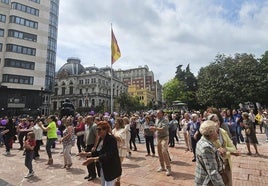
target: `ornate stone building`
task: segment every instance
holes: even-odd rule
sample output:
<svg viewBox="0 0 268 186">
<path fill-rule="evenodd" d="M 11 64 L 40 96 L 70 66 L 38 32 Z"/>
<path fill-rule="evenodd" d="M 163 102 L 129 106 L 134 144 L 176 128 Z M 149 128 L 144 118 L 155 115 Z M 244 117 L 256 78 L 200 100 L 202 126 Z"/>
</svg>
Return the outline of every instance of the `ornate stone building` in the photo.
<svg viewBox="0 0 268 186">
<path fill-rule="evenodd" d="M 54 92 L 51 99 L 52 105 L 51 109 L 55 111 L 60 109 L 62 104 L 67 97 L 74 104 L 75 108 L 87 108 L 88 111 L 94 110 L 94 108 L 98 106 L 103 108 L 106 111 L 110 111 L 111 103 L 111 67 L 98 68 L 94 66 L 85 68 L 81 63 L 80 59 L 76 58 L 68 58 L 67 63 L 62 66 L 58 72 L 55 79 Z M 115 76 L 113 76 L 113 89 L 112 87 L 113 100 L 122 93 L 127 91 L 127 86 Z"/>
</svg>

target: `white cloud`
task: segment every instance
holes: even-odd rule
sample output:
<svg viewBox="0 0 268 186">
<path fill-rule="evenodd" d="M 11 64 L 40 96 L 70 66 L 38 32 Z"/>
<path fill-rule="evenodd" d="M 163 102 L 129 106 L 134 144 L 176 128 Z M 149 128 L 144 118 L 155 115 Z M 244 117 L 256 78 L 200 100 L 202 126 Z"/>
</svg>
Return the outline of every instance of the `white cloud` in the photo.
<svg viewBox="0 0 268 186">
<path fill-rule="evenodd" d="M 190 1 L 186 0 L 137 0 L 133 1 L 121 0 L 112 0 L 106 1 L 92 0 L 88 1 L 82 0 L 61 0 L 60 5 L 57 62 L 57 70 L 61 67 L 68 57 L 77 57 L 81 59 L 81 63 L 85 66 L 91 66 L 95 65 L 98 67 L 110 66 L 110 23 L 113 23 L 113 27 L 121 52 L 122 56 L 113 66 L 114 69 L 124 69 L 147 65 L 155 73 L 155 79 L 159 79 L 162 84 L 174 77 L 178 65 L 182 64 L 185 69 L 188 63 L 192 72 L 197 75 L 199 69 L 207 65 L 214 60 L 215 56 L 219 53 L 223 53 L 227 55 L 232 55 L 236 53 L 250 53 L 260 57 L 267 50 L 268 42 L 268 37 L 266 33 L 268 29 L 268 22 L 265 18 L 268 11 L 268 3 L 263 0 L 250 0 L 246 1 L 240 0 L 228 0 L 222 1 L 202 0 L 194 0 Z"/>
</svg>

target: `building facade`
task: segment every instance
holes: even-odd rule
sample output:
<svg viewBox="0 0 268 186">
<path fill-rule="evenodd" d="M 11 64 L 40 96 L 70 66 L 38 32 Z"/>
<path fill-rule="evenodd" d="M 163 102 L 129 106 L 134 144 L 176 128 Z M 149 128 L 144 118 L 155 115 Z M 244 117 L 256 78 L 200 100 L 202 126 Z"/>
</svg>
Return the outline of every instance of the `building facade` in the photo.
<svg viewBox="0 0 268 186">
<path fill-rule="evenodd" d="M 155 106 L 160 106 L 162 103 L 162 86 L 159 82 L 159 80 L 155 81 L 154 78 L 154 72 L 150 71 L 147 65 L 143 66 L 145 67 L 140 66 L 137 68 L 122 70 L 120 69 L 115 71 L 116 76 L 127 85 L 129 86 L 129 88 L 128 92 L 132 95 L 140 95 L 139 97 L 142 104 L 143 102 L 146 107 L 151 101 Z"/>
<path fill-rule="evenodd" d="M 17 114 L 26 110 L 40 112 L 44 115 L 49 113 L 50 94 L 52 93 L 54 84 L 57 42 L 58 22 L 59 0 L 0 0 L 0 90 L 0 103 L 1 111 L 6 113 Z"/>
<path fill-rule="evenodd" d="M 74 105 L 75 109 L 82 109 L 87 112 L 94 111 L 96 107 L 101 107 L 105 111 L 111 111 L 111 101 L 115 101 L 116 97 L 117 97 L 122 93 L 127 91 L 127 86 L 121 81 L 115 77 L 113 77 L 112 82 L 113 87 L 111 87 L 111 67 L 98 68 L 94 66 L 92 67 L 84 67 L 81 63 L 80 59 L 76 58 L 68 58 L 67 63 L 62 66 L 58 72 L 55 79 L 55 89 L 54 93 L 51 98 L 52 104 L 52 110 L 56 111 L 60 109 L 64 101 L 68 98 Z M 112 91 L 113 99 L 111 99 L 111 89 Z"/>
</svg>

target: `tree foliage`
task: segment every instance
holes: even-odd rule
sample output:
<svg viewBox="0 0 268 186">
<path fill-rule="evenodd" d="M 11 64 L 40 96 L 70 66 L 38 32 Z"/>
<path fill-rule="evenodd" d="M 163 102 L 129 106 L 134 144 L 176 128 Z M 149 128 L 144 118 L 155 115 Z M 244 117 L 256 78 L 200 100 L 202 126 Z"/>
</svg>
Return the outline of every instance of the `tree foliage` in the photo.
<svg viewBox="0 0 268 186">
<path fill-rule="evenodd" d="M 128 113 L 132 111 L 140 110 L 144 108 L 144 105 L 141 104 L 138 97 L 135 97 L 131 96 L 127 93 L 123 93 L 118 97 L 116 99 L 116 103 L 118 103 L 120 108 L 120 112 L 126 112 Z"/>
<path fill-rule="evenodd" d="M 180 82 L 179 83 L 178 79 L 174 78 L 172 79 L 163 85 L 163 95 L 165 102 L 166 100 L 167 105 L 171 105 L 173 103 L 171 102 L 177 100 L 181 97 L 180 96 L 182 93 Z"/>
<path fill-rule="evenodd" d="M 198 79 L 198 89 L 196 95 L 199 103 L 204 106 L 227 107 L 237 107 L 238 103 L 243 103 L 247 101 L 256 102 L 261 102 L 267 104 L 267 98 L 264 96 L 267 95 L 267 65 L 268 53 L 266 52 L 260 60 L 255 59 L 253 55 L 249 54 L 237 54 L 233 57 L 227 57 L 224 55 L 217 55 L 215 61 L 209 65 L 200 69 L 197 79 Z"/>
</svg>

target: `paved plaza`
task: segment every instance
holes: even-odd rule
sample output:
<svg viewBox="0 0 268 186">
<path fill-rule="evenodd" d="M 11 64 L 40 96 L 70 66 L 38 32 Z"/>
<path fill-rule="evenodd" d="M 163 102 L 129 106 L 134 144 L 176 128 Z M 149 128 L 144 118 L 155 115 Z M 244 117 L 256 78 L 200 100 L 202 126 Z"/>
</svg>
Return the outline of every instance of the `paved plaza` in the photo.
<svg viewBox="0 0 268 186">
<path fill-rule="evenodd" d="M 27 174 L 27 169 L 24 165 L 24 160 L 23 151 L 18 150 L 19 144 L 15 142 L 10 156 L 1 155 L 5 150 L 4 146 L 0 148 L 0 186 L 8 186 L 12 185 L 17 186 L 26 186 L 30 185 L 47 186 L 53 186 L 62 185 L 67 186 L 100 185 L 99 177 L 93 181 L 88 181 L 83 178 L 87 175 L 86 167 L 81 165 L 83 159 L 76 155 L 78 147 L 74 146 L 72 150 L 73 166 L 70 170 L 62 169 L 63 157 L 60 153 L 61 151 L 61 144 L 57 144 L 55 151 L 53 154 L 54 164 L 51 166 L 44 165 L 47 161 L 47 157 L 44 146 L 41 147 L 40 158 L 41 159 L 33 161 L 35 176 L 27 179 L 23 177 Z M 121 185 L 126 186 L 180 186 L 178 185 L 189 186 L 193 185 L 194 177 L 195 163 L 192 162 L 193 154 L 185 151 L 185 145 L 183 139 L 178 143 L 176 143 L 175 148 L 169 148 L 169 152 L 172 160 L 172 175 L 168 177 L 164 172 L 155 172 L 159 167 L 158 157 L 145 156 L 146 150 L 144 140 L 141 144 L 137 143 L 138 151 L 133 151 L 131 158 L 125 159 L 122 165 L 123 171 L 121 181 Z M 247 156 L 246 144 L 239 144 L 237 148 L 241 151 L 241 156 L 232 156 L 233 168 L 233 186 L 264 186 L 268 185 L 268 144 L 266 141 L 265 134 L 257 134 L 259 142 L 258 148 L 261 156 Z M 252 146 L 252 151 L 254 154 L 254 150 Z"/>
</svg>

